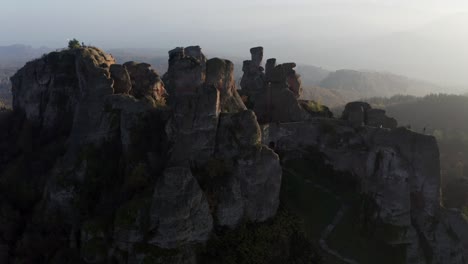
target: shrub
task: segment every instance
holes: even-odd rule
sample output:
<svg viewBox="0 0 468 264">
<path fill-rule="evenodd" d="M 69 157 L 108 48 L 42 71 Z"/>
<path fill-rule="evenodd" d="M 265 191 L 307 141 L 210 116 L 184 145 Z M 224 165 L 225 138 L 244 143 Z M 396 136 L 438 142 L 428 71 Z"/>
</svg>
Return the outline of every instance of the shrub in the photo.
<svg viewBox="0 0 468 264">
<path fill-rule="evenodd" d="M 68 44 L 68 48 L 70 49 L 74 49 L 82 47 L 81 46 L 80 42 L 76 39 L 75 38 L 71 40 L 69 40 Z"/>
<path fill-rule="evenodd" d="M 313 112 L 320 112 L 324 111 L 324 106 L 319 102 L 311 101 L 310 100 L 307 104 L 308 109 Z"/>
</svg>

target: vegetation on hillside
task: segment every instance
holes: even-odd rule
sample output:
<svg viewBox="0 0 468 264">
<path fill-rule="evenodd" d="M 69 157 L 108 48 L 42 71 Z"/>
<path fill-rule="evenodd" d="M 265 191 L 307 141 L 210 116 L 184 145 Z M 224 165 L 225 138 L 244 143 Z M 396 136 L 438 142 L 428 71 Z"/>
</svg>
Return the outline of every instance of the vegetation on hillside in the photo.
<svg viewBox="0 0 468 264">
<path fill-rule="evenodd" d="M 407 77 L 397 75 L 388 73 L 358 71 L 350 70 L 339 70 L 329 74 L 319 85 L 320 87 L 342 91 L 353 92 L 358 94 L 360 98 L 366 98 L 374 96 L 392 96 L 398 94 L 423 95 L 428 93 L 441 91 L 441 88 L 435 85 L 425 82 L 411 79 Z"/>
<path fill-rule="evenodd" d="M 390 232 L 389 227 L 384 225 L 369 227 L 364 224 L 362 217 L 367 214 L 363 205 L 369 198 L 359 194 L 357 181 L 350 174 L 337 172 L 330 166 L 326 165 L 324 158 L 317 150 L 309 149 L 309 153 L 302 158 L 288 160 L 283 162 L 283 177 L 281 199 L 283 206 L 300 218 L 307 236 L 320 252 L 322 263 L 345 263 L 342 258 L 350 259 L 362 264 L 372 264 L 376 263 L 387 264 L 394 264 L 405 263 L 404 247 L 392 246 L 386 242 L 383 234 L 393 232 L 393 228 Z M 338 221 L 335 227 L 328 237 L 324 237 L 324 232 L 336 219 L 343 208 L 347 208 L 342 219 Z M 330 249 L 338 253 L 340 257 L 331 254 L 320 245 L 322 238 Z"/>
<path fill-rule="evenodd" d="M 68 44 L 68 48 L 70 49 L 74 49 L 82 47 L 81 46 L 80 42 L 76 39 L 75 38 L 71 40 L 69 40 Z"/>
</svg>

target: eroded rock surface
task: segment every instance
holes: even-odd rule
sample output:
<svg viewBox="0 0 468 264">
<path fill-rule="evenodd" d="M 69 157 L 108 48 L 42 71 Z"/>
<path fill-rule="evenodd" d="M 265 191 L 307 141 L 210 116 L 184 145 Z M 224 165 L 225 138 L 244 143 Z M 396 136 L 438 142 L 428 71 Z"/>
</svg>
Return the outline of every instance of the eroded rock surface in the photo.
<svg viewBox="0 0 468 264">
<path fill-rule="evenodd" d="M 186 243 L 201 242 L 207 241 L 213 228 L 213 221 L 207 200 L 204 193 L 191 173 L 190 168 L 177 167 L 165 169 L 162 177 L 157 182 L 152 201 L 150 216 L 150 223 L 155 226 L 150 227 L 155 230 L 155 235 L 149 242 L 163 248 L 176 248 L 182 244 Z"/>
<path fill-rule="evenodd" d="M 398 127 L 397 121 L 393 118 L 386 116 L 385 110 L 379 109 L 373 109 L 368 103 L 362 102 L 351 102 L 346 105 L 344 110 L 342 114 L 342 119 L 349 121 L 353 126 L 359 126 L 366 125 L 376 127 L 393 129 Z"/>
<path fill-rule="evenodd" d="M 154 260 L 163 263 L 196 263 L 196 245 L 202 245 L 211 238 L 215 227 L 237 228 L 243 222 L 262 222 L 274 217 L 278 208 L 282 173 L 278 156 L 270 149 L 260 143 L 261 133 L 254 113 L 247 110 L 237 91 L 233 75 L 234 67 L 230 61 L 216 58 L 208 61 L 198 46 L 178 48 L 169 52 L 169 70 L 163 80 L 147 63 L 128 62 L 120 65 L 109 55 L 97 48 L 87 47 L 54 52 L 29 63 L 13 77 L 14 110 L 0 113 L 0 128 L 8 121 L 8 129 L 2 130 L 6 140 L 1 142 L 0 171 L 0 188 L 6 197 L 0 206 L 0 222 L 5 228 L 0 229 L 0 262 L 5 263 L 50 263 L 65 263 L 69 260 L 96 263 L 113 261 L 119 263 L 147 263 Z M 217 162 L 228 166 L 229 170 L 218 169 Z M 12 191 L 11 185 L 17 186 L 20 191 Z M 240 210 L 232 209 L 232 204 L 239 205 Z M 238 140 L 239 144 L 226 144 Z"/>
<path fill-rule="evenodd" d="M 251 48 L 251 60 L 244 61 L 243 70 L 244 74 L 240 84 L 241 88 L 241 93 L 247 106 L 255 112 L 260 123 L 281 122 L 298 121 L 307 120 L 315 116 L 324 114 L 319 111 L 307 109 L 298 99 L 302 93 L 301 78 L 294 70 L 296 63 L 285 63 L 277 65 L 275 58 L 268 59 L 265 66 L 266 72 L 261 65 L 263 58 L 263 47 Z M 328 115 L 329 112 L 324 115 Z"/>
<path fill-rule="evenodd" d="M 467 248 L 467 225 L 460 213 L 440 208 L 440 181 L 439 154 L 435 139 L 400 127 L 381 110 L 371 109 L 366 103 L 352 103 L 347 106 L 341 119 L 333 119 L 328 108 L 311 101 L 300 101 L 301 82 L 293 63 L 276 64 L 276 59 L 269 59 L 262 68 L 263 47 L 251 48 L 251 60 L 243 62 L 242 99 L 235 85 L 232 62 L 220 58 L 207 59 L 198 46 L 172 49 L 169 53 L 169 69 L 163 78 L 146 63 L 127 62 L 121 65 L 103 51 L 90 47 L 53 52 L 27 64 L 13 78 L 13 110 L 0 110 L 0 245 L 0 263 L 201 263 L 208 256 L 212 263 L 221 263 L 219 252 L 230 252 L 231 247 L 245 242 L 248 246 L 234 249 L 249 261 L 262 259 L 265 264 L 281 257 L 270 247 L 258 254 L 258 247 L 272 241 L 260 241 L 265 237 L 275 237 L 279 252 L 292 255 L 281 259 L 296 263 L 296 256 L 311 251 L 311 245 L 297 227 L 296 220 L 283 210 L 278 217 L 283 170 L 281 163 L 315 149 L 336 172 L 345 172 L 357 186 L 356 191 L 361 197 L 360 218 L 368 233 L 377 234 L 379 230 L 391 231 L 389 236 L 379 238 L 388 246 L 405 248 L 405 263 L 463 263 Z M 301 263 L 315 263 L 307 253 Z M 209 245 L 221 251 L 211 253 Z"/>
<path fill-rule="evenodd" d="M 347 121 L 318 118 L 312 121 L 264 125 L 263 130 L 263 143 L 275 144 L 275 149 L 283 154 L 286 159 L 310 148 L 316 149 L 324 155 L 326 161 L 337 171 L 347 172 L 356 178 L 360 185 L 358 192 L 364 195 L 363 203 L 368 204 L 362 214 L 373 227 L 392 230 L 392 236 L 387 238 L 386 243 L 393 245 L 406 245 L 406 263 L 464 263 L 464 250 L 457 237 L 448 231 L 440 205 L 440 173 L 438 147 L 434 137 L 418 134 L 403 128 L 391 130 L 368 127 L 353 127 Z"/>
</svg>

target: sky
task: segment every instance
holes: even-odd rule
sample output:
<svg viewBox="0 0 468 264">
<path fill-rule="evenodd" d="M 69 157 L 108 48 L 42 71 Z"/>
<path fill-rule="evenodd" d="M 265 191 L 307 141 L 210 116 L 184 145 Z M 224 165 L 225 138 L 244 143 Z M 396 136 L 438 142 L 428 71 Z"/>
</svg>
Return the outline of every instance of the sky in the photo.
<svg viewBox="0 0 468 264">
<path fill-rule="evenodd" d="M 437 82 L 461 85 L 468 84 L 468 51 L 468 1 L 462 0 L 260 0 L 75 0 L 0 0 L 0 45 L 25 44 L 36 46 L 63 47 L 69 38 L 76 38 L 86 43 L 106 48 L 152 48 L 169 49 L 177 46 L 200 45 L 208 55 L 248 56 L 248 49 L 253 46 L 264 46 L 266 56 L 320 66 L 330 69 L 349 68 L 388 71 Z"/>
</svg>

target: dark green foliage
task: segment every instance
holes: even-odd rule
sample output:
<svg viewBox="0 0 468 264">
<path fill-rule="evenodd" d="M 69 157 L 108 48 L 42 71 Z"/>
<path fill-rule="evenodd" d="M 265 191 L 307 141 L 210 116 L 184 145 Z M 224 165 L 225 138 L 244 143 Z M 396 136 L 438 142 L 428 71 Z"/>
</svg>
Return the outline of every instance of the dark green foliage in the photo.
<svg viewBox="0 0 468 264">
<path fill-rule="evenodd" d="M 308 110 L 314 112 L 321 112 L 325 110 L 325 107 L 319 102 L 312 101 L 308 101 L 307 105 L 306 103 L 307 109 Z"/>
<path fill-rule="evenodd" d="M 354 259 L 360 263 L 365 264 L 372 264 L 376 263 L 385 264 L 402 264 L 406 263 L 406 246 L 403 245 L 393 246 L 388 243 L 393 239 L 406 231 L 387 225 L 378 225 L 372 226 L 362 217 L 368 217 L 367 212 L 363 211 L 362 207 L 365 201 L 361 200 L 352 205 L 330 236 L 328 240 L 328 245 L 342 254 L 343 256 Z"/>
<path fill-rule="evenodd" d="M 326 241 L 329 247 L 338 252 L 345 257 L 353 259 L 363 264 L 383 263 L 394 264 L 404 263 L 406 248 L 402 247 L 394 247 L 389 244 L 402 237 L 406 230 L 396 227 L 377 222 L 372 218 L 375 214 L 376 207 L 374 201 L 368 197 L 359 194 L 359 188 L 355 178 L 348 174 L 336 172 L 326 164 L 323 156 L 311 148 L 305 158 L 288 160 L 282 163 L 284 168 L 281 201 L 293 213 L 300 217 L 308 237 L 317 246 L 323 231 L 334 219 L 337 213 L 344 204 L 348 208 L 347 212 Z M 335 257 L 321 251 L 325 263 L 337 261 Z"/>
<path fill-rule="evenodd" d="M 278 213 L 276 217 L 269 222 L 260 224 L 252 223 L 246 223 L 234 230 L 226 230 L 218 231 L 215 238 L 209 241 L 201 257 L 201 263 L 214 264 L 214 263 L 237 264 L 302 264 L 311 263 L 309 264 L 321 263 L 320 258 L 316 252 L 312 243 L 307 239 L 300 219 L 283 208 Z"/>
<path fill-rule="evenodd" d="M 68 44 L 68 48 L 70 49 L 74 49 L 82 47 L 81 46 L 80 42 L 76 39 L 75 38 L 71 40 L 69 40 Z"/>
</svg>

